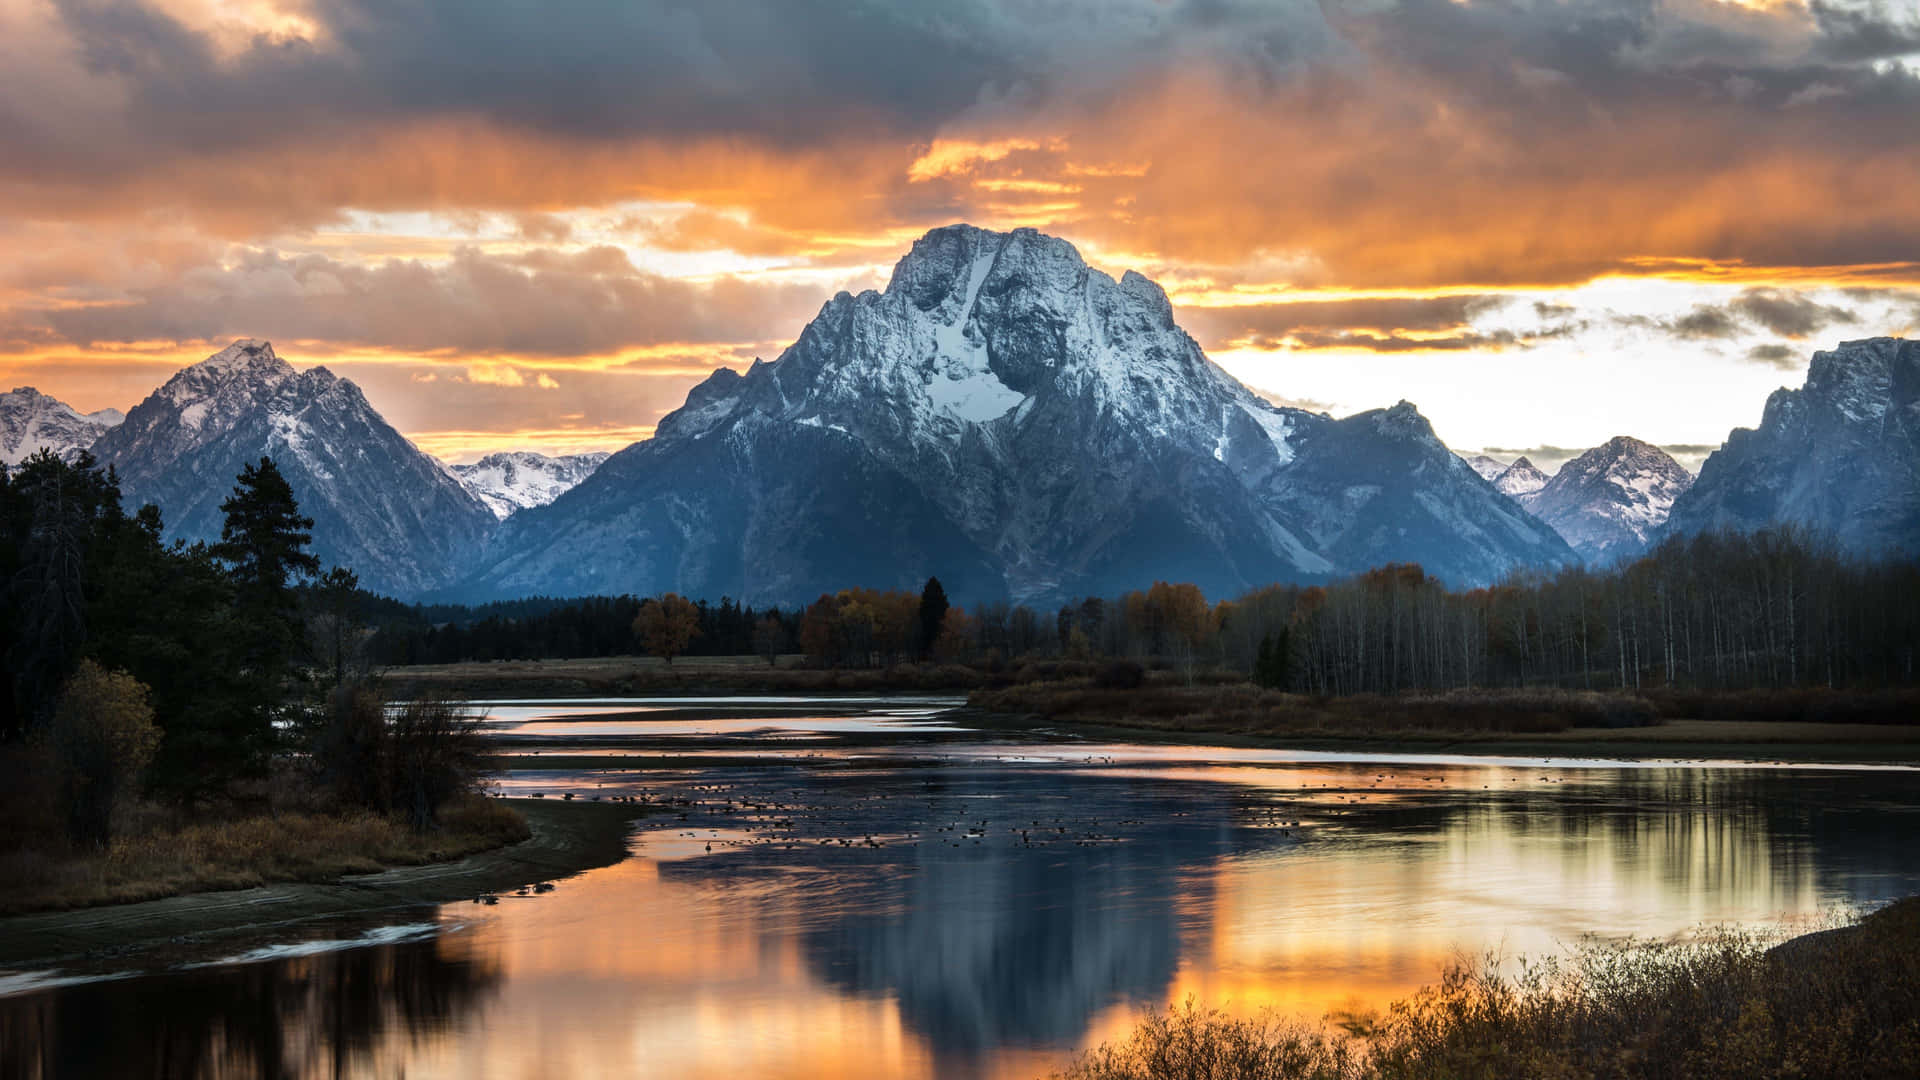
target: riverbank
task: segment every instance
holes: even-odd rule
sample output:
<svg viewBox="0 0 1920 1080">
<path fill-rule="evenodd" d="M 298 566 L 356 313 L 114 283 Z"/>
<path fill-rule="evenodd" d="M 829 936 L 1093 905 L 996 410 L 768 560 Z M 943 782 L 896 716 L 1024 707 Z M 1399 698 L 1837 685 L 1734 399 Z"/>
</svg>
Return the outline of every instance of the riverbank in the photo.
<svg viewBox="0 0 1920 1080">
<path fill-rule="evenodd" d="M 1008 730 L 1052 729 L 1084 738 L 1337 752 L 1436 753 L 1634 760 L 1654 759 L 1853 764 L 1920 764 L 1920 723 L 1837 723 L 1799 720 L 1666 718 L 1659 714 L 1665 703 L 1630 695 L 1487 691 L 1450 695 L 1316 699 L 1240 686 L 1151 685 L 1130 690 L 1102 689 L 1076 683 L 1034 684 L 970 694 L 970 723 Z"/>
<path fill-rule="evenodd" d="M 615 863 L 626 857 L 629 825 L 646 811 L 636 805 L 513 799 L 503 801 L 523 815 L 530 838 L 450 861 L 344 876 L 325 882 L 275 884 L 70 911 L 45 912 L 0 918 L 0 967 L 26 967 L 78 961 L 97 963 L 155 950 L 186 948 L 252 931 L 317 919 L 475 898 Z"/>
<path fill-rule="evenodd" d="M 1574 1080 L 1633 1080 L 1908 1076 L 1920 1049 L 1920 896 L 1883 907 L 1848 927 L 1800 936 L 1770 948 L 1764 936 L 1720 929 L 1681 941 L 1589 945 L 1563 961 L 1529 964 L 1516 976 L 1493 964 L 1459 962 L 1437 983 L 1383 1011 L 1333 1016 L 1315 1026 L 1272 1014 L 1241 1019 L 1189 1003 L 1147 1018 L 1125 1039 L 1095 1049 L 1055 1076 L 1064 1080 L 1166 1080 L 1189 1076 L 1285 1080 L 1438 1080 L 1467 1076 L 1550 1076 Z"/>
</svg>

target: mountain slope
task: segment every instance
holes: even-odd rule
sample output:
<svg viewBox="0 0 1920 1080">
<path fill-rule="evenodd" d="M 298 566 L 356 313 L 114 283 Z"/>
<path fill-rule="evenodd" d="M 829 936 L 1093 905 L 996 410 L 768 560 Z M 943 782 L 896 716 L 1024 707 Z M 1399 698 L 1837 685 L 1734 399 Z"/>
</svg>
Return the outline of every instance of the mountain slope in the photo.
<svg viewBox="0 0 1920 1080">
<path fill-rule="evenodd" d="M 217 539 L 224 518 L 219 509 L 243 464 L 271 455 L 291 483 L 304 513 L 315 519 L 313 550 L 326 562 L 354 568 L 367 588 L 406 597 L 442 584 L 453 574 L 457 559 L 478 546 L 495 521 L 491 512 L 436 463 L 387 424 L 352 383 L 318 367 L 299 372 L 275 355 L 267 342 L 243 340 L 180 372 L 128 414 L 127 420 L 94 445 L 95 456 L 117 468 L 130 505 L 152 501 L 162 508 L 171 538 Z"/>
<path fill-rule="evenodd" d="M 80 451 L 90 448 L 103 434 L 125 419 L 118 410 L 109 409 L 84 415 L 67 404 L 29 387 L 22 387 L 0 395 L 0 465 L 17 465 L 42 448 L 69 459 Z"/>
<path fill-rule="evenodd" d="M 1555 529 L 1584 560 L 1598 564 L 1640 554 L 1666 519 L 1676 498 L 1691 486 L 1695 478 L 1661 449 L 1636 439 L 1621 435 L 1568 461 L 1542 488 L 1520 500 L 1529 511 Z"/>
<path fill-rule="evenodd" d="M 1485 580 L 1518 563 L 1566 561 L 1572 554 L 1449 453 L 1410 405 L 1344 419 L 1270 405 L 1216 367 L 1175 323 L 1164 292 L 1131 271 L 1117 280 L 1087 266 L 1069 243 L 1025 229 L 1003 234 L 958 225 L 929 232 L 900 260 L 885 291 L 836 295 L 777 361 L 714 374 L 657 426 L 655 438 L 623 451 L 553 504 L 507 521 L 466 591 L 479 595 L 595 590 L 680 591 L 786 603 L 849 584 L 914 585 L 934 572 L 963 600 L 1008 596 L 1033 603 L 1144 586 L 1157 578 L 1194 581 L 1215 596 L 1276 580 L 1319 580 L 1385 557 L 1420 561 L 1450 580 Z"/>
<path fill-rule="evenodd" d="M 473 464 L 448 466 L 449 471 L 501 520 L 519 510 L 546 505 L 590 475 L 611 455 L 604 452 L 555 457 L 529 451 L 491 453 Z"/>
<path fill-rule="evenodd" d="M 1725 444 L 1705 461 L 1695 484 L 1674 503 L 1666 531 L 1683 536 L 1714 528 L 1749 530 L 1776 523 L 1798 522 L 1832 533 L 1844 546 L 1859 553 L 1920 555 L 1920 341 L 1875 337 L 1815 353 L 1802 389 L 1779 389 L 1769 396 L 1758 429 L 1734 429 Z"/>
</svg>

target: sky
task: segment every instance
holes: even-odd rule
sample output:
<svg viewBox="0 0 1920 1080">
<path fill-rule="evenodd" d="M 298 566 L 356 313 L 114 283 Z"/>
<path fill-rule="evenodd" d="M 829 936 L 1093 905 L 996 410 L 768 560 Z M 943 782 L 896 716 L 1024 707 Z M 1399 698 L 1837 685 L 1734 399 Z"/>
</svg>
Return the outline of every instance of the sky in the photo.
<svg viewBox="0 0 1920 1080">
<path fill-rule="evenodd" d="M 1915 333 L 1920 313 L 1920 0 L 952 0 L 940 4 L 756 0 L 533 4 L 510 0 L 0 0 L 0 387 L 32 385 L 85 410 L 134 405 L 174 371 L 243 336 L 270 339 L 283 357 L 353 378 L 388 419 L 427 450 L 463 462 L 491 449 L 610 450 L 642 437 L 710 370 L 777 356 L 835 291 L 881 287 L 916 235 L 955 221 L 1057 234 L 1105 271 L 1140 270 L 1168 288 L 1179 321 L 1223 367 L 1274 401 L 1342 414 L 1412 400 L 1452 447 L 1557 462 L 1619 433 L 1667 446 L 1692 467 L 1735 426 L 1753 426 L 1771 389 L 1801 383 L 1811 352 L 1845 339 Z"/>
</svg>

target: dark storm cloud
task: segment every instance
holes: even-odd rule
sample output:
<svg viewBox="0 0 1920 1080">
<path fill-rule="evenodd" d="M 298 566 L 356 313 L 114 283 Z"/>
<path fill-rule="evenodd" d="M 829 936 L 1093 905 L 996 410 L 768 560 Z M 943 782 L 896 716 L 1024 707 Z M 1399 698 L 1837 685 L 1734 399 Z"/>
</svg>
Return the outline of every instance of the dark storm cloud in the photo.
<svg viewBox="0 0 1920 1080">
<path fill-rule="evenodd" d="M 1225 342 L 1255 336 L 1278 337 L 1301 331 L 1351 330 L 1408 331 L 1437 331 L 1465 327 L 1475 315 L 1503 306 L 1508 298 L 1498 295 L 1478 294 L 1429 297 L 1364 298 L 1234 306 L 1182 308 L 1181 319 L 1202 340 Z"/>
<path fill-rule="evenodd" d="M 1756 287 L 1746 289 L 1724 305 L 1698 304 L 1685 315 L 1664 322 L 1643 316 L 1628 316 L 1618 319 L 1622 324 L 1664 330 L 1682 339 L 1729 339 L 1755 328 L 1778 336 L 1797 339 L 1808 337 L 1832 325 L 1858 324 L 1859 315 L 1843 307 L 1820 303 L 1793 289 Z M 1852 290 L 1860 296 L 1875 295 L 1877 290 Z"/>
<path fill-rule="evenodd" d="M 230 265 L 191 269 L 155 287 L 133 291 L 130 302 L 56 310 L 46 314 L 47 325 L 72 344 L 162 340 L 203 341 L 245 336 L 310 340 L 411 351 L 542 356 L 590 355 L 663 344 L 783 341 L 793 337 L 826 295 L 820 286 L 721 279 L 711 282 L 688 282 L 637 271 L 617 248 L 597 248 L 575 253 L 536 251 L 507 258 L 464 249 L 443 266 L 398 259 L 367 267 L 315 255 L 286 257 L 270 251 L 254 251 Z"/>
<path fill-rule="evenodd" d="M 1729 305 L 1731 309 L 1774 334 L 1795 338 L 1804 338 L 1833 323 L 1855 324 L 1859 318 L 1852 312 L 1836 306 L 1820 304 L 1794 291 L 1782 289 L 1755 288 L 1746 290 Z"/>
<path fill-rule="evenodd" d="M 1324 47 L 1324 24 L 1311 3 L 1247 4 L 1220 2 L 1027 5 L 985 0 L 936 7 L 818 0 L 526 4 L 504 0 L 314 0 L 301 9 L 316 25 L 312 38 L 261 39 L 235 56 L 219 56 L 211 43 L 153 3 L 55 0 L 61 19 L 90 71 L 125 81 L 147 134 L 202 148 L 325 131 L 355 119 L 388 122 L 410 116 L 480 116 L 502 125 L 546 134 L 595 138 L 744 136 L 775 145 L 812 145 L 851 135 L 921 136 L 982 102 L 1030 103 L 1062 90 L 1097 94 L 1144 66 L 1172 61 L 1196 42 L 1257 80 Z"/>
<path fill-rule="evenodd" d="M 1668 327 L 1675 336 L 1687 339 L 1716 338 L 1730 338 L 1739 332 L 1738 322 L 1723 308 L 1711 305 L 1697 305 L 1692 311 L 1669 322 Z"/>
<path fill-rule="evenodd" d="M 1792 370 L 1799 367 L 1802 356 L 1799 351 L 1789 346 L 1775 343 L 1757 345 L 1748 350 L 1746 357 L 1749 361 L 1785 370 Z"/>
<path fill-rule="evenodd" d="M 1887 59 L 1920 53 L 1920 11 L 1909 9 L 1903 20 L 1893 6 L 1881 0 L 1869 0 L 1865 3 L 1837 3 L 1830 0 L 1811 0 L 1809 8 L 1821 31 L 1818 53 L 1823 57 L 1841 62 Z"/>
</svg>

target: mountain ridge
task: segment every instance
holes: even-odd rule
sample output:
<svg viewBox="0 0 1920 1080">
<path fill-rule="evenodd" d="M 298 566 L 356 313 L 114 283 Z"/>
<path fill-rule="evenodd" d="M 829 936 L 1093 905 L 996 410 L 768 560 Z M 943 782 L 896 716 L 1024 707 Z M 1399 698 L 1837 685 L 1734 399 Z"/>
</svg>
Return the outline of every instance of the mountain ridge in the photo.
<svg viewBox="0 0 1920 1080">
<path fill-rule="evenodd" d="M 117 470 L 129 503 L 153 502 L 161 507 L 170 538 L 216 540 L 223 518 L 219 509 L 243 464 L 271 455 L 293 486 L 304 513 L 315 519 L 313 549 L 325 561 L 354 568 L 368 588 L 400 595 L 416 594 L 442 584 L 456 573 L 460 559 L 478 547 L 495 519 L 483 504 L 381 417 L 354 383 L 318 366 L 297 371 L 261 340 L 242 339 L 169 378 L 92 447 L 96 458 Z"/>
</svg>

